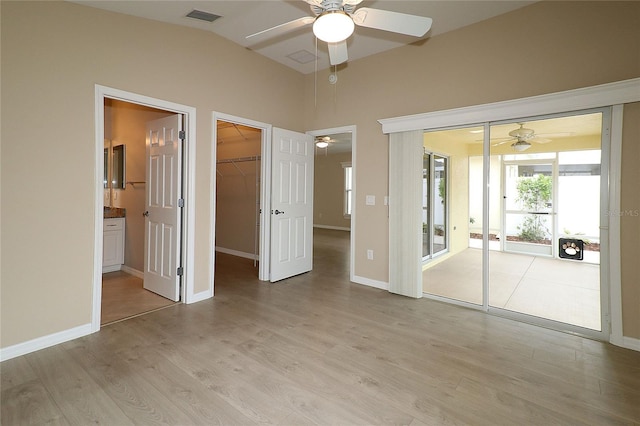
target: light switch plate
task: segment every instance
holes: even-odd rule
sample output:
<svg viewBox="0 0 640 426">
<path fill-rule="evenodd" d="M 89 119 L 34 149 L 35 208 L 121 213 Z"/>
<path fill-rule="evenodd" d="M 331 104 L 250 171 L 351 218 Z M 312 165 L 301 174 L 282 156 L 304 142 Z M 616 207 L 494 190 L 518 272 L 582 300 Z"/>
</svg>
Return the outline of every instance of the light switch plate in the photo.
<svg viewBox="0 0 640 426">
<path fill-rule="evenodd" d="M 375 195 L 366 195 L 366 205 L 372 206 L 375 205 Z"/>
</svg>

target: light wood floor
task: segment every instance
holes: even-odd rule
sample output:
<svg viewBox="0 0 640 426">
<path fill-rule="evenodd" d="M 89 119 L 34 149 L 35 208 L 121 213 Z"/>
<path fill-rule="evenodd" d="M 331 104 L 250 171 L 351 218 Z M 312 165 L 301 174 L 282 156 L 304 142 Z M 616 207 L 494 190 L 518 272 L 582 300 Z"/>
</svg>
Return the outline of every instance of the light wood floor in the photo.
<svg viewBox="0 0 640 426">
<path fill-rule="evenodd" d="M 190 425 L 194 424 L 361 425 L 386 424 L 551 425 L 604 425 L 640 423 L 640 353 L 426 299 L 412 299 L 348 282 L 347 241 L 341 231 L 318 231 L 313 272 L 274 284 L 258 282 L 251 260 L 217 254 L 216 298 L 191 305 L 180 304 L 105 327 L 98 333 L 2 363 L 2 424 L 98 424 L 112 425 L 147 424 Z"/>
<path fill-rule="evenodd" d="M 122 271 L 118 271 L 103 274 L 102 287 L 101 320 L 101 325 L 103 325 L 168 306 L 174 304 L 174 302 L 156 294 L 143 288 L 143 280 L 135 276 L 126 273 Z"/>
</svg>

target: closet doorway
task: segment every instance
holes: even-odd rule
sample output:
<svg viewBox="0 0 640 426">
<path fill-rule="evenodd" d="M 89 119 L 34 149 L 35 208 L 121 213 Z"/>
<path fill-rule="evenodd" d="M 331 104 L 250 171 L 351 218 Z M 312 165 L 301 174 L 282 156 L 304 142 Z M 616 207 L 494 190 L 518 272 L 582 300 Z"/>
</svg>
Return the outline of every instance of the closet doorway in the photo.
<svg viewBox="0 0 640 426">
<path fill-rule="evenodd" d="M 216 188 L 215 251 L 253 260 L 256 276 L 258 276 L 260 255 L 261 201 L 261 162 L 262 129 L 225 120 L 216 120 Z"/>
</svg>

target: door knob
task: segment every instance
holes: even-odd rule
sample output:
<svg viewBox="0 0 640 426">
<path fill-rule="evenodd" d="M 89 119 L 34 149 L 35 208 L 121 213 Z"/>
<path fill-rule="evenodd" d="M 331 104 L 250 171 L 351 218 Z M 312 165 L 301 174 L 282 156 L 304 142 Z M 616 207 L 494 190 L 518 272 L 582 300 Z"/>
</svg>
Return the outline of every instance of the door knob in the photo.
<svg viewBox="0 0 640 426">
<path fill-rule="evenodd" d="M 148 217 L 149 215 L 149 211 L 146 211 L 142 213 L 143 216 Z"/>
<path fill-rule="evenodd" d="M 276 209 L 274 213 L 277 215 L 282 214 L 286 213 L 284 211 L 280 211 Z"/>
</svg>

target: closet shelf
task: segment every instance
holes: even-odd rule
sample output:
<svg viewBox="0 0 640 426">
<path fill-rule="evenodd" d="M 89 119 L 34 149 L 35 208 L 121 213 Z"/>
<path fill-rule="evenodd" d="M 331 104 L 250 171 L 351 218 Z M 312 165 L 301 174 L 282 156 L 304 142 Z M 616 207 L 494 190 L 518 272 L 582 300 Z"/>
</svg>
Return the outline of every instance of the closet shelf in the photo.
<svg viewBox="0 0 640 426">
<path fill-rule="evenodd" d="M 238 171 L 243 177 L 246 174 L 238 167 L 237 163 L 246 162 L 258 161 L 262 158 L 259 156 L 248 156 L 246 157 L 241 157 L 217 160 L 217 164 L 232 164 Z M 217 172 L 220 176 L 223 176 L 221 172 L 218 169 Z"/>
<path fill-rule="evenodd" d="M 231 163 L 244 162 L 253 161 L 257 161 L 261 159 L 261 157 L 259 156 L 249 156 L 247 157 L 241 157 L 217 160 L 217 164 Z"/>
</svg>

